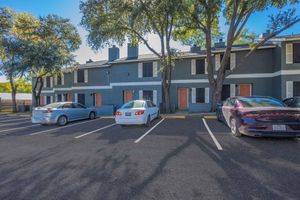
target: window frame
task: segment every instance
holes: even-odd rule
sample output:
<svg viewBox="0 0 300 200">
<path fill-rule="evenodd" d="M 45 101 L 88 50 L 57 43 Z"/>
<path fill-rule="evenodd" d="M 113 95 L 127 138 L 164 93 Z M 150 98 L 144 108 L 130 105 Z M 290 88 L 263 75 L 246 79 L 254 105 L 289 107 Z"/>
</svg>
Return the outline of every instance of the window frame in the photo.
<svg viewBox="0 0 300 200">
<path fill-rule="evenodd" d="M 153 77 L 153 62 L 143 62 L 142 65 L 142 73 L 143 71 L 142 76 L 142 77 L 146 78 Z M 147 74 L 148 73 L 150 74 Z"/>
<path fill-rule="evenodd" d="M 205 74 L 205 59 L 197 59 L 196 62 L 196 67 L 195 74 Z M 201 65 L 199 64 L 201 61 Z"/>
<path fill-rule="evenodd" d="M 293 63 L 299 64 L 300 62 L 300 43 L 293 43 Z M 297 52 L 297 54 L 295 53 Z M 296 46 L 298 47 L 295 47 Z M 296 50 L 297 48 L 297 51 Z"/>
<path fill-rule="evenodd" d="M 195 96 L 196 100 L 195 98 L 195 103 L 205 103 L 205 88 L 196 88 L 196 98 Z M 199 96 L 202 92 L 203 96 Z"/>
</svg>

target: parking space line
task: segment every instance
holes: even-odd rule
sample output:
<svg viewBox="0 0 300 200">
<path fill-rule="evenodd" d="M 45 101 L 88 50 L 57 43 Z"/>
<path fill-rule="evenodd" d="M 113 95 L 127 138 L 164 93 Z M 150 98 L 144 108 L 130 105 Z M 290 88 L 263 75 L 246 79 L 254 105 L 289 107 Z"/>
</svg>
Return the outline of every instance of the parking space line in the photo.
<svg viewBox="0 0 300 200">
<path fill-rule="evenodd" d="M 20 127 L 3 130 L 0 130 L 0 133 L 9 131 L 21 129 L 26 128 L 37 126 L 39 126 L 39 124 L 34 124 L 36 125 L 32 125 Z"/>
<path fill-rule="evenodd" d="M 17 119 L 19 118 L 15 119 L 9 119 L 1 120 L 0 122 L 3 123 L 1 122 L 15 121 L 23 121 L 21 120 L 25 121 L 30 119 L 28 118 Z"/>
<path fill-rule="evenodd" d="M 153 130 L 161 123 L 166 119 L 164 118 L 162 119 L 155 125 L 149 130 L 139 138 L 138 139 L 134 141 L 134 143 L 138 143 L 139 142 L 147 135 Z"/>
<path fill-rule="evenodd" d="M 62 126 L 46 130 L 35 132 L 28 135 L 33 136 L 35 135 L 44 133 L 48 132 L 62 129 L 74 126 L 79 125 L 90 122 L 94 121 L 96 120 L 87 120 L 89 121 L 85 121 L 81 122 L 68 125 L 62 127 Z"/>
<path fill-rule="evenodd" d="M 75 139 L 79 139 L 80 138 L 91 134 L 105 129 L 116 125 L 116 123 L 114 123 L 109 125 L 108 125 L 104 127 L 94 130 L 89 132 L 75 137 Z"/>
<path fill-rule="evenodd" d="M 203 117 L 202 119 L 204 124 L 207 130 L 213 141 L 217 147 L 218 150 L 223 150 L 222 146 L 220 144 L 216 138 L 213 134 L 208 125 L 205 119 Z"/>
<path fill-rule="evenodd" d="M 31 122 L 29 121 L 22 121 L 24 122 L 10 123 L 5 123 L 1 124 L 0 122 L 0 127 L 3 127 L 17 125 Z"/>
</svg>

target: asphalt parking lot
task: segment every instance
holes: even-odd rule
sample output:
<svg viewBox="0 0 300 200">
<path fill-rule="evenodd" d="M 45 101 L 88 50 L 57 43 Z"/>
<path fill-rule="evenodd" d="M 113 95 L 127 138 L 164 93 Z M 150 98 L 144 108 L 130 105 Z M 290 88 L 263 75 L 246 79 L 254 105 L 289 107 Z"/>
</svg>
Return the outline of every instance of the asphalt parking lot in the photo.
<svg viewBox="0 0 300 200">
<path fill-rule="evenodd" d="M 150 127 L 136 126 L 122 127 L 114 124 L 114 118 L 100 118 L 91 121 L 87 120 L 71 123 L 64 127 L 32 125 L 28 117 L 8 116 L 1 113 L 0 118 L 0 199 L 74 199 L 157 199 L 161 200 L 178 199 L 299 199 L 300 193 L 300 139 L 281 139 L 244 137 L 238 138 L 231 136 L 228 128 L 223 124 L 212 118 L 204 118 L 200 116 L 193 116 L 182 119 L 159 119 L 154 121 Z"/>
</svg>

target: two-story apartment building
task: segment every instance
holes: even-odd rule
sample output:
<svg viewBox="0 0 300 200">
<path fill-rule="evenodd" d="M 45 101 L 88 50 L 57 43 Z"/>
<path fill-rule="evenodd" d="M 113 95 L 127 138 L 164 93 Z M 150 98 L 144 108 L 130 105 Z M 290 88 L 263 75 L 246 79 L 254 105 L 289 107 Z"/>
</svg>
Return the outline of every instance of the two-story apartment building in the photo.
<svg viewBox="0 0 300 200">
<path fill-rule="evenodd" d="M 42 93 L 41 103 L 45 104 L 56 101 L 72 101 L 79 102 L 88 106 L 116 105 L 119 106 L 128 101 L 134 99 L 151 99 L 155 104 L 160 105 L 163 96 L 161 81 L 160 63 L 157 57 L 151 54 L 147 55 L 138 55 L 138 47 L 128 46 L 128 55 L 124 58 L 119 58 L 119 48 L 115 46 L 109 49 L 109 56 L 108 60 L 98 61 L 94 62 L 90 61 L 71 72 L 66 73 L 62 76 L 57 77 L 46 77 L 45 84 Z M 223 88 L 222 99 L 224 100 L 229 97 L 238 95 L 243 96 L 253 95 L 270 96 L 281 99 L 293 96 L 300 96 L 300 35 L 287 36 L 275 38 L 267 44 L 261 47 L 253 54 L 244 60 L 245 55 L 250 51 L 249 45 L 238 45 L 233 47 L 230 57 L 230 62 L 227 63 L 228 74 L 225 80 Z M 190 112 L 206 112 L 210 110 L 212 93 L 211 93 L 207 77 L 206 60 L 206 51 L 193 47 L 190 52 L 182 52 L 175 61 L 175 66 L 172 71 L 171 99 L 173 110 L 186 110 Z M 213 51 L 214 69 L 218 70 L 224 51 L 224 46 L 221 44 L 215 46 Z M 233 69 L 233 73 L 229 73 Z"/>
</svg>

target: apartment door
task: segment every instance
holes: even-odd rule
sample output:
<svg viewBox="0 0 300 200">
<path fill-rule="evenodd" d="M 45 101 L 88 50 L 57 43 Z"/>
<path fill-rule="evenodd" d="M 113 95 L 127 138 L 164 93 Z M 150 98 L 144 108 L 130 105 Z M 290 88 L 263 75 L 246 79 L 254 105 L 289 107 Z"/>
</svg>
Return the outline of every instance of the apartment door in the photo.
<svg viewBox="0 0 300 200">
<path fill-rule="evenodd" d="M 67 96 L 66 101 L 70 101 L 71 102 L 73 100 L 72 95 L 72 93 L 68 93 Z"/>
<path fill-rule="evenodd" d="M 178 88 L 178 109 L 181 110 L 187 110 L 188 106 L 188 88 Z"/>
<path fill-rule="evenodd" d="M 252 94 L 252 84 L 239 84 L 239 96 L 251 96 Z"/>
<path fill-rule="evenodd" d="M 133 91 L 131 90 L 124 90 L 123 95 L 123 99 L 124 103 L 128 103 L 126 102 L 133 100 Z"/>
<path fill-rule="evenodd" d="M 98 107 L 102 106 L 102 97 L 101 93 L 96 93 L 95 96 L 95 106 Z"/>
</svg>

